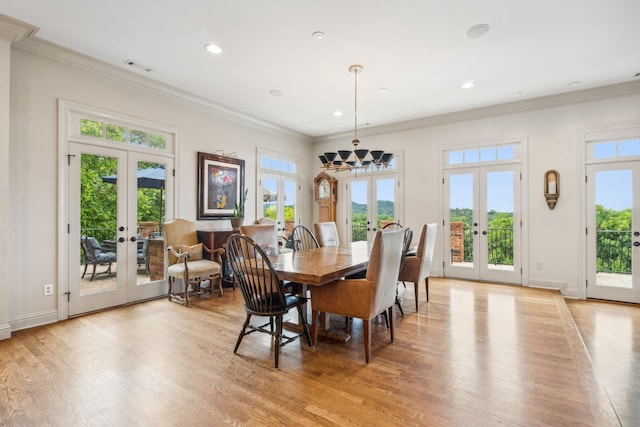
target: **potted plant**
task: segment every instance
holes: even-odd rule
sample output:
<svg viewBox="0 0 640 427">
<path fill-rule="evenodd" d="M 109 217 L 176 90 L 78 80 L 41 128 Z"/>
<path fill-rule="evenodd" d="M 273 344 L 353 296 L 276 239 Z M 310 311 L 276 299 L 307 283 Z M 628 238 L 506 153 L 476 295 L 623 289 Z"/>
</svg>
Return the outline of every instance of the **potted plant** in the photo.
<svg viewBox="0 0 640 427">
<path fill-rule="evenodd" d="M 244 219 L 245 207 L 246 202 L 248 194 L 248 188 L 246 188 L 242 197 L 237 200 L 235 204 L 235 208 L 233 214 L 234 218 L 231 218 L 231 224 L 233 229 L 238 229 L 242 224 Z"/>
</svg>

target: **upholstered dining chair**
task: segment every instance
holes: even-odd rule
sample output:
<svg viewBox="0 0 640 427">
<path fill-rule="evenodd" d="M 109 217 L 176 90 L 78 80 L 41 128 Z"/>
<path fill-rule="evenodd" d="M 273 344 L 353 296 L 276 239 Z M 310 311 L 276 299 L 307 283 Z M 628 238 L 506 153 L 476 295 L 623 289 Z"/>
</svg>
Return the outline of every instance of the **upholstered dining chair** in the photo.
<svg viewBox="0 0 640 427">
<path fill-rule="evenodd" d="M 169 287 L 168 296 L 169 300 L 174 300 L 184 301 L 185 306 L 190 306 L 190 296 L 199 295 L 207 293 L 211 296 L 214 291 L 214 280 L 218 285 L 219 296 L 223 294 L 221 268 L 222 262 L 221 257 L 225 250 L 221 248 L 212 250 L 198 242 L 195 222 L 182 219 L 176 219 L 164 223 L 165 241 L 168 254 L 168 266 L 167 271 Z M 182 279 L 184 291 L 181 295 L 174 291 L 175 279 Z M 213 255 L 217 261 L 203 259 L 203 250 Z M 210 282 L 208 287 L 200 287 L 206 281 Z"/>
<path fill-rule="evenodd" d="M 386 222 L 382 227 L 382 229 L 396 229 L 403 228 L 403 226 L 398 222 Z M 382 225 L 382 222 L 381 223 Z"/>
<path fill-rule="evenodd" d="M 393 342 L 394 336 L 393 309 L 395 302 L 398 273 L 402 254 L 402 246 L 404 234 L 404 230 L 379 230 L 376 234 L 371 252 L 366 278 L 337 280 L 328 284 L 311 287 L 312 323 L 312 340 L 314 347 L 317 343 L 318 329 L 318 319 L 320 312 L 327 312 L 362 319 L 364 327 L 365 361 L 369 364 L 371 352 L 371 320 L 386 309 L 388 314 L 391 342 Z"/>
<path fill-rule="evenodd" d="M 280 255 L 280 247 L 275 227 L 270 224 L 253 224 L 251 225 L 242 225 L 240 228 L 240 233 L 249 237 L 263 249 L 267 256 Z"/>
<path fill-rule="evenodd" d="M 245 335 L 257 331 L 267 333 L 273 336 L 275 341 L 274 357 L 275 361 L 275 368 L 278 368 L 280 348 L 305 334 L 309 345 L 311 345 L 311 339 L 302 307 L 308 300 L 304 297 L 285 293 L 283 283 L 278 278 L 265 250 L 256 242 L 244 235 L 234 234 L 228 238 L 226 247 L 228 259 L 235 277 L 244 297 L 246 317 L 236 343 L 233 353 L 236 353 Z M 297 335 L 288 337 L 283 334 L 283 317 L 291 308 L 296 308 L 304 331 Z M 268 322 L 259 326 L 251 325 L 251 318 L 255 315 L 269 318 Z M 275 320 L 275 332 L 273 328 L 273 320 Z"/>
<path fill-rule="evenodd" d="M 398 279 L 403 282 L 413 282 L 414 286 L 416 313 L 418 312 L 419 296 L 419 284 L 424 278 L 426 291 L 426 300 L 429 301 L 429 282 L 430 270 L 434 254 L 437 229 L 437 223 L 424 224 L 422 228 L 415 256 L 406 256 L 399 274 Z"/>
<path fill-rule="evenodd" d="M 314 232 L 320 246 L 321 247 L 328 247 L 339 246 L 339 242 L 340 243 L 336 225 L 335 222 L 322 222 L 318 223 L 314 223 Z"/>
</svg>

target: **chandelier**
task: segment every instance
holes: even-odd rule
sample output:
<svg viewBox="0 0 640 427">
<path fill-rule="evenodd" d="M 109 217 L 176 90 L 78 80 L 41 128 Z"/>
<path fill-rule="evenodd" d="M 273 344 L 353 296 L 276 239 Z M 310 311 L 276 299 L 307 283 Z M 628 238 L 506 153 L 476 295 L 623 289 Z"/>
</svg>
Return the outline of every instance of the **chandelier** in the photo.
<svg viewBox="0 0 640 427">
<path fill-rule="evenodd" d="M 383 169 L 388 167 L 393 157 L 393 154 L 382 150 L 370 150 L 358 148 L 360 142 L 357 135 L 358 126 L 357 123 L 357 82 L 358 74 L 363 71 L 363 65 L 351 65 L 348 71 L 354 73 L 355 85 L 354 108 L 354 137 L 352 141 L 353 147 L 353 151 L 349 150 L 339 150 L 336 152 L 327 152 L 319 156 L 323 169 L 335 171 L 362 171 Z"/>
</svg>

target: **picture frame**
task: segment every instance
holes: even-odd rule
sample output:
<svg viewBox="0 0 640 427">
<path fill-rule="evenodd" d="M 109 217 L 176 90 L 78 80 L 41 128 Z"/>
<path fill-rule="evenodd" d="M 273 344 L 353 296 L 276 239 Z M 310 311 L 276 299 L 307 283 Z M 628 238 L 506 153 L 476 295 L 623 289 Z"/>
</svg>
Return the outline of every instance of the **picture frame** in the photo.
<svg viewBox="0 0 640 427">
<path fill-rule="evenodd" d="M 198 203 L 197 220 L 226 220 L 233 217 L 236 202 L 244 194 L 245 182 L 245 160 L 214 154 L 198 152 Z"/>
</svg>

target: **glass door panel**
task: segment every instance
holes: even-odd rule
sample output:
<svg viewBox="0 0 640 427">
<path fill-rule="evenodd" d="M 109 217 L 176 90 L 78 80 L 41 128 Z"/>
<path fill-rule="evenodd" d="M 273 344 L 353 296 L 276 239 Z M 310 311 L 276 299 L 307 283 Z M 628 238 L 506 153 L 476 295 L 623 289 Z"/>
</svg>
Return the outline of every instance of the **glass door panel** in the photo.
<svg viewBox="0 0 640 427">
<path fill-rule="evenodd" d="M 394 190 L 395 192 L 395 179 L 389 178 L 379 178 L 375 180 L 376 196 L 376 221 L 375 221 L 377 229 L 381 229 L 386 223 L 395 222 L 397 217 L 396 212 Z"/>
<path fill-rule="evenodd" d="M 280 236 L 287 237 L 298 222 L 297 195 L 299 188 L 297 180 L 277 175 L 262 174 L 261 180 L 262 206 L 260 217 L 273 219 L 276 223 L 276 228 Z"/>
<path fill-rule="evenodd" d="M 446 194 L 448 199 L 446 217 L 449 222 L 448 226 L 449 236 L 445 240 L 445 254 L 444 258 L 450 274 L 457 277 L 474 279 L 478 277 L 478 267 L 474 260 L 474 255 L 477 251 L 477 239 L 473 238 L 478 234 L 478 215 L 476 207 L 477 181 L 477 171 L 468 172 L 448 172 L 446 178 L 447 187 Z"/>
<path fill-rule="evenodd" d="M 588 177 L 587 181 L 588 241 L 587 247 L 588 255 L 588 277 L 587 297 L 636 303 L 640 303 L 640 286 L 637 272 L 640 255 L 640 222 L 638 194 L 640 190 L 640 163 L 617 163 L 604 165 L 590 165 L 587 169 Z"/>
<path fill-rule="evenodd" d="M 369 204 L 368 200 L 369 194 L 369 179 L 354 180 L 349 184 L 350 191 L 350 225 L 351 231 L 348 237 L 352 242 L 361 241 L 367 241 L 370 227 L 369 208 Z"/>
<path fill-rule="evenodd" d="M 69 216 L 70 220 L 69 235 L 69 315 L 74 315 L 126 303 L 126 251 L 118 251 L 119 230 L 126 217 L 126 179 L 119 182 L 109 179 L 118 176 L 126 176 L 126 153 L 97 147 L 70 144 L 72 160 L 70 164 L 71 176 L 75 178 L 70 181 L 70 199 Z"/>
<path fill-rule="evenodd" d="M 514 179 L 512 171 L 502 171 L 498 172 L 489 172 L 485 175 L 486 179 L 486 205 L 483 213 L 486 219 L 481 221 L 488 226 L 482 231 L 482 235 L 486 237 L 482 248 L 487 251 L 485 267 L 489 269 L 513 270 L 513 244 L 514 226 L 513 222 L 514 214 Z"/>
<path fill-rule="evenodd" d="M 297 181 L 289 180 L 285 178 L 284 181 L 284 215 L 283 213 L 284 221 L 284 235 L 289 236 L 296 224 L 296 197 Z"/>
</svg>

